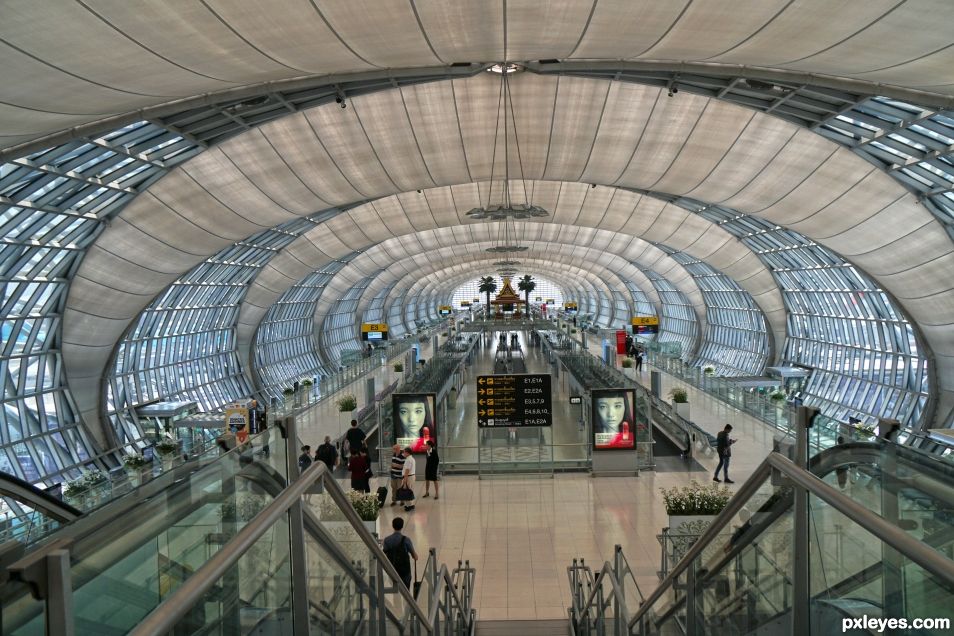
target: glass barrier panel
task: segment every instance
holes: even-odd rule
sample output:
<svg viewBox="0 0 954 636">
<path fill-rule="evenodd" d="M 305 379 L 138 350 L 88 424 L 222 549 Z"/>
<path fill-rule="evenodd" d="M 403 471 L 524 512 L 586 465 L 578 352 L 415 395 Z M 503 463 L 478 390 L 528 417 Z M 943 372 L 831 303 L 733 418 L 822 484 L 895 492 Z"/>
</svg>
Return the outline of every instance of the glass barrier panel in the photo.
<svg viewBox="0 0 954 636">
<path fill-rule="evenodd" d="M 810 495 L 810 570 L 813 630 L 832 629 L 832 625 L 841 625 L 842 618 L 859 617 L 865 614 L 886 619 L 943 619 L 954 622 L 954 608 L 950 601 L 954 594 L 954 588 L 907 559 L 869 532 L 815 496 Z M 909 633 L 936 633 L 929 629 Z"/>
<path fill-rule="evenodd" d="M 287 516 L 281 518 L 266 531 L 225 575 L 202 597 L 196 600 L 186 617 L 176 624 L 173 633 L 182 635 L 201 634 L 229 634 L 262 633 L 288 635 L 293 634 L 291 559 L 288 521 Z"/>
</svg>

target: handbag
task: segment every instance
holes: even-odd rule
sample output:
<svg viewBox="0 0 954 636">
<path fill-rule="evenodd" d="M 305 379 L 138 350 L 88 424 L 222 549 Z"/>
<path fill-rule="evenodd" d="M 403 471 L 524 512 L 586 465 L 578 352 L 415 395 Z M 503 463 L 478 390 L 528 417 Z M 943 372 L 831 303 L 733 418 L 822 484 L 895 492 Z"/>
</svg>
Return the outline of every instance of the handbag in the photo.
<svg viewBox="0 0 954 636">
<path fill-rule="evenodd" d="M 395 492 L 395 499 L 398 501 L 413 501 L 415 497 L 413 490 L 407 487 L 399 487 Z"/>
</svg>

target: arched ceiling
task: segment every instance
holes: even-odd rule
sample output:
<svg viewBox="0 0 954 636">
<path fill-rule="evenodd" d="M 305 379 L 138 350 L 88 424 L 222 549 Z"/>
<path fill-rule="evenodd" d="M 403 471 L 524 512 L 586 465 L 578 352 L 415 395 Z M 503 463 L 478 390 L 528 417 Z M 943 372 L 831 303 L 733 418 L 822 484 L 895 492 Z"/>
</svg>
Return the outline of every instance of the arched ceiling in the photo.
<svg viewBox="0 0 954 636">
<path fill-rule="evenodd" d="M 504 172 L 502 155 L 493 151 L 498 129 L 499 76 L 483 73 L 476 77 L 383 91 L 351 99 L 346 110 L 332 104 L 290 115 L 228 140 L 175 169 L 126 208 L 89 251 L 71 287 L 64 325 L 64 357 L 71 386 L 96 386 L 111 350 L 131 319 L 176 276 L 227 245 L 266 227 L 328 207 L 398 195 L 367 223 L 342 214 L 316 231 L 315 238 L 296 241 L 264 269 L 248 294 L 239 329 L 247 344 L 267 297 L 294 283 L 317 259 L 338 259 L 392 236 L 462 223 L 461 212 L 482 199 L 477 184 Z M 937 354 L 954 348 L 948 337 L 930 330 L 940 307 L 954 311 L 954 293 L 937 273 L 954 265 L 951 242 L 936 220 L 892 179 L 846 149 L 784 121 L 714 99 L 681 93 L 672 99 L 658 88 L 600 80 L 518 74 L 512 80 L 514 119 L 520 138 L 520 157 L 511 146 L 511 165 L 521 164 L 527 178 L 558 182 L 581 182 L 669 192 L 737 209 L 798 231 L 856 262 L 898 298 L 916 321 L 929 325 L 925 335 Z M 555 209 L 568 224 L 601 227 L 663 243 L 703 259 L 738 280 L 756 298 L 771 321 L 782 306 L 769 273 L 727 233 L 721 240 L 706 221 L 658 202 L 616 204 L 620 190 L 563 186 L 548 189 L 536 184 L 533 200 Z M 415 204 L 416 189 L 445 193 L 443 201 Z M 741 272 L 731 271 L 734 260 L 741 260 Z"/>
<path fill-rule="evenodd" d="M 954 6 L 944 0 L 905 2 L 890 0 L 848 3 L 782 0 L 696 1 L 609 0 L 545 2 L 522 0 L 492 3 L 457 0 L 438 2 L 274 0 L 257 6 L 216 0 L 201 2 L 126 3 L 115 0 L 51 3 L 18 0 L 5 3 L 0 43 L 4 63 L 0 75 L 5 94 L 0 107 L 0 138 L 5 146 L 130 111 L 255 84 L 318 76 L 335 76 L 392 69 L 444 66 L 459 62 L 517 60 L 641 61 L 716 67 L 752 67 L 833 77 L 951 96 L 954 86 L 945 74 L 954 61 L 947 25 L 954 23 Z"/>
</svg>

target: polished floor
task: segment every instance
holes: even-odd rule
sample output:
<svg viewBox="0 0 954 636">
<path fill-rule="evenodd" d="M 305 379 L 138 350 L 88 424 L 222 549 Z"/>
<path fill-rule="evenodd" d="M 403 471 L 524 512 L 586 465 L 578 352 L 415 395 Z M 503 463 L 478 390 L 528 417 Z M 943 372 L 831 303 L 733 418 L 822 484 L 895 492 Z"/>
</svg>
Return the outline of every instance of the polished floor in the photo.
<svg viewBox="0 0 954 636">
<path fill-rule="evenodd" d="M 656 536 L 667 523 L 659 488 L 688 484 L 692 480 L 709 482 L 716 462 L 712 455 L 697 457 L 700 466 L 687 463 L 687 469 L 664 472 L 642 471 L 639 476 L 594 478 L 584 473 L 558 473 L 552 476 L 522 476 L 479 478 L 475 475 L 446 476 L 441 483 L 440 500 L 420 498 L 414 511 L 406 513 L 398 507 L 386 507 L 379 521 L 379 532 L 389 529 L 391 520 L 398 513 L 407 519 L 406 533 L 414 540 L 420 553 L 435 547 L 440 560 L 452 567 L 459 560 L 467 560 L 478 570 L 475 604 L 482 619 L 564 618 L 570 594 L 566 568 L 574 558 L 582 558 L 596 570 L 613 555 L 614 545 L 621 544 L 643 594 L 648 596 L 656 585 L 661 551 Z M 771 450 L 774 429 L 692 388 L 688 387 L 693 420 L 714 435 L 726 422 L 734 426 L 733 436 L 737 438 L 730 475 L 740 485 Z M 486 348 L 469 376 L 455 413 L 461 427 L 473 420 L 473 396 L 466 394 L 492 357 L 493 347 Z M 567 408 L 554 420 L 553 441 L 578 439 L 577 415 Z M 668 375 L 663 378 L 664 395 L 674 382 Z M 600 343 L 591 341 L 590 348 L 596 353 Z M 476 442 L 477 428 L 467 426 Z M 648 382 L 649 372 L 644 369 L 641 380 Z M 529 349 L 530 371 L 535 350 Z M 418 496 L 423 495 L 423 485 L 418 483 Z"/>
</svg>

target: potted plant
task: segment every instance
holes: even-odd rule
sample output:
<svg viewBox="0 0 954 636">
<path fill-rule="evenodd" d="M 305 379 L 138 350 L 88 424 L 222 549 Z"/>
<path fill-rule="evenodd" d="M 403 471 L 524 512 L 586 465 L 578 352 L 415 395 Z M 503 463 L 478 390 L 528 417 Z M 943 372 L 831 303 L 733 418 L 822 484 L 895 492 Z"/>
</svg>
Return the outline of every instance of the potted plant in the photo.
<svg viewBox="0 0 954 636">
<path fill-rule="evenodd" d="M 661 489 L 666 510 L 669 517 L 669 534 L 687 534 L 686 530 L 692 526 L 685 525 L 700 520 L 709 522 L 725 508 L 732 494 L 727 487 L 712 484 L 702 485 L 694 480 L 687 486 Z"/>
<path fill-rule="evenodd" d="M 96 469 L 92 471 L 83 471 L 79 478 L 67 482 L 63 490 L 64 496 L 75 501 L 83 500 L 89 495 L 91 490 L 106 481 L 106 475 Z"/>
<path fill-rule="evenodd" d="M 134 453 L 123 455 L 122 461 L 128 476 L 133 483 L 138 483 L 142 470 L 148 463 L 146 459 L 139 453 Z"/>
<path fill-rule="evenodd" d="M 678 415 L 684 419 L 689 420 L 689 411 L 688 394 L 685 388 L 679 387 L 674 387 L 669 391 L 669 396 L 673 405 L 674 409 Z"/>
<path fill-rule="evenodd" d="M 713 376 L 715 373 L 715 367 L 710 365 L 703 368 L 703 372 L 705 376 Z"/>
<path fill-rule="evenodd" d="M 403 363 L 399 362 L 393 364 L 393 369 L 395 373 L 402 373 L 404 369 Z"/>
<path fill-rule="evenodd" d="M 352 394 L 346 394 L 337 400 L 337 405 L 339 412 L 350 412 L 356 410 L 357 404 L 356 397 Z"/>
<path fill-rule="evenodd" d="M 786 393 L 778 389 L 776 389 L 769 393 L 769 399 L 778 406 L 780 406 L 784 403 L 787 398 Z"/>
<path fill-rule="evenodd" d="M 164 437 L 155 445 L 155 449 L 161 458 L 163 469 L 167 470 L 171 468 L 175 453 L 178 451 L 178 440 L 170 437 Z"/>
<path fill-rule="evenodd" d="M 347 494 L 354 509 L 363 522 L 365 526 L 372 534 L 376 534 L 377 530 L 377 520 L 380 506 L 378 498 L 376 493 L 368 493 L 352 490 Z"/>
<path fill-rule="evenodd" d="M 626 357 L 622 359 L 621 364 L 622 368 L 628 369 L 633 367 L 633 360 L 630 358 Z"/>
</svg>

